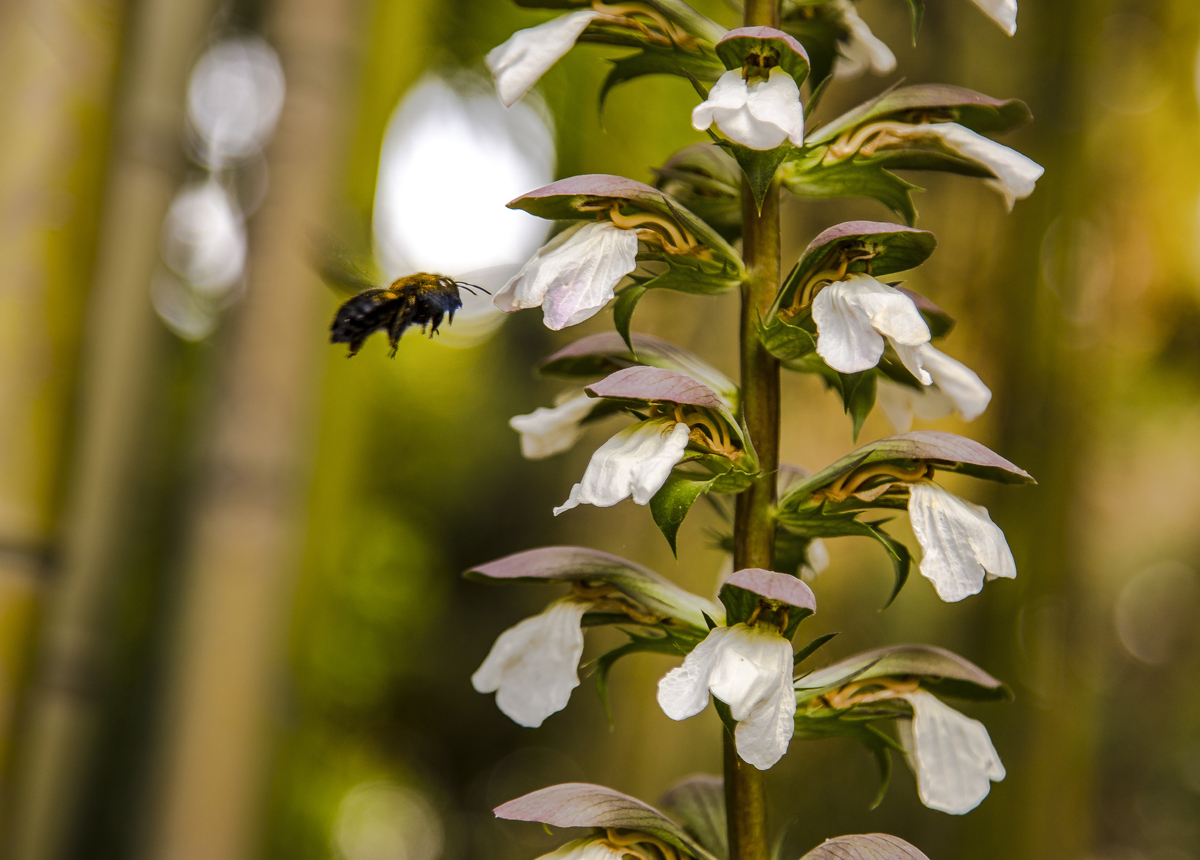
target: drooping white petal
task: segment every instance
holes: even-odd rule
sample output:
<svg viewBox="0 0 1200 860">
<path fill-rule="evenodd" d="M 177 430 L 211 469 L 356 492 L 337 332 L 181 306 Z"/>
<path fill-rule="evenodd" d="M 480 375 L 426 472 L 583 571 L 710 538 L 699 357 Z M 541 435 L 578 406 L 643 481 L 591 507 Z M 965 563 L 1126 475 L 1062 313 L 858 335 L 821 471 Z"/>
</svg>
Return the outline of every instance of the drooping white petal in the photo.
<svg viewBox="0 0 1200 860">
<path fill-rule="evenodd" d="M 579 685 L 577 669 L 583 649 L 583 634 L 579 623 L 591 603 L 575 598 L 565 598 L 551 604 L 543 613 L 526 619 L 505 631 L 498 637 L 483 663 L 471 678 L 474 688 L 481 693 L 496 692 L 496 703 L 500 710 L 521 726 L 538 727 L 550 715 L 565 707 L 574 688 Z"/>
<path fill-rule="evenodd" d="M 661 418 L 639 422 L 615 435 L 594 453 L 581 481 L 574 485 L 567 500 L 552 512 L 556 516 L 581 504 L 591 504 L 601 508 L 611 506 L 631 496 L 636 504 L 645 505 L 664 484 L 672 469 L 683 457 L 689 436 L 688 425 Z"/>
<path fill-rule="evenodd" d="M 504 104 L 509 107 L 518 100 L 563 56 L 570 50 L 591 21 L 601 16 L 597 11 L 581 10 L 559 17 L 534 27 L 518 31 L 505 42 L 490 51 L 485 60 L 495 78 L 498 92 Z"/>
<path fill-rule="evenodd" d="M 554 851 L 541 856 L 538 860 L 622 860 L 628 850 L 614 846 L 605 839 L 597 836 L 588 836 L 565 844 Z"/>
<path fill-rule="evenodd" d="M 883 379 L 878 382 L 877 401 L 891 424 L 898 432 L 906 432 L 911 428 L 914 415 L 926 421 L 936 420 L 957 412 L 964 420 L 972 421 L 985 410 L 991 398 L 991 392 L 972 370 L 929 344 L 924 344 L 914 349 L 932 384 L 922 390 Z"/>
<path fill-rule="evenodd" d="M 817 353 L 831 368 L 844 373 L 853 373 L 869 369 L 877 365 L 884 350 L 884 335 L 898 348 L 916 346 L 929 341 L 930 335 L 928 327 L 911 298 L 903 293 L 864 274 L 855 273 L 822 289 L 813 301 L 812 314 L 818 329 Z M 918 365 L 916 371 L 923 374 Z"/>
<path fill-rule="evenodd" d="M 798 87 L 794 79 L 780 67 L 774 67 L 766 79 L 747 85 L 739 69 L 725 72 L 711 90 L 707 99 L 693 110 L 692 125 L 698 131 L 707 130 L 714 123 L 730 139 L 752 149 L 763 150 L 773 149 L 789 139 L 798 146 L 803 143 L 804 116 Z"/>
<path fill-rule="evenodd" d="M 932 378 L 933 384 L 952 400 L 955 409 L 965 421 L 972 421 L 985 410 L 991 399 L 991 391 L 971 369 L 932 346 L 927 344 L 917 348 L 921 351 L 924 367 Z"/>
<path fill-rule="evenodd" d="M 1016 577 L 1015 563 L 1003 533 L 992 521 L 986 509 L 962 500 L 932 482 L 920 481 L 911 485 L 908 510 L 913 530 L 923 552 L 919 571 L 934 584 L 940 598 L 947 602 L 955 602 L 980 591 L 987 577 Z"/>
<path fill-rule="evenodd" d="M 976 5 L 1002 28 L 1009 36 L 1013 36 L 1017 29 L 1017 17 L 1018 7 L 1017 0 L 972 0 Z"/>
<path fill-rule="evenodd" d="M 925 806 L 952 814 L 963 814 L 975 808 L 989 794 L 991 781 L 1003 781 L 1006 772 L 983 724 L 954 710 L 928 692 L 919 691 L 903 696 L 912 706 L 914 713 L 911 727 L 900 735 L 916 773 L 919 795 Z"/>
<path fill-rule="evenodd" d="M 509 426 L 520 434 L 522 456 L 532 460 L 543 459 L 571 448 L 583 433 L 582 423 L 597 405 L 599 401 L 582 393 L 578 393 L 553 408 L 539 407 L 532 413 L 515 416 L 509 420 Z"/>
<path fill-rule="evenodd" d="M 635 269 L 638 243 L 636 230 L 621 229 L 607 221 L 586 223 L 566 230 L 537 252 L 494 298 L 494 305 L 505 312 L 542 306 L 545 325 L 553 331 L 582 322 L 599 312 L 615 295 L 614 289 L 623 277 Z"/>
<path fill-rule="evenodd" d="M 792 683 L 793 662 L 791 645 L 776 629 L 766 626 L 749 627 L 741 623 L 728 628 L 715 628 L 685 659 L 684 664 L 668 673 L 659 683 L 658 700 L 664 712 L 672 719 L 680 720 L 697 714 L 706 706 L 709 693 L 729 705 L 731 716 L 739 722 L 735 734 L 737 750 L 742 759 L 762 770 L 772 767 L 786 751 L 794 730 L 795 695 Z"/>
<path fill-rule="evenodd" d="M 829 567 L 831 560 L 827 546 L 821 538 L 811 540 L 807 548 L 805 561 L 800 568 L 800 576 L 803 581 L 810 582 L 814 580 Z"/>
<path fill-rule="evenodd" d="M 835 60 L 834 70 L 835 78 L 844 80 L 857 77 L 865 71 L 881 76 L 891 73 L 896 67 L 896 58 L 886 43 L 875 36 L 866 23 L 857 13 L 854 4 L 847 0 L 837 3 L 843 21 L 849 32 L 845 39 L 838 42 L 840 56 Z"/>
<path fill-rule="evenodd" d="M 916 137 L 931 136 L 938 138 L 944 145 L 965 158 L 983 164 L 996 175 L 995 179 L 986 180 L 985 184 L 1004 196 L 1007 207 L 1011 210 L 1016 200 L 1024 199 L 1033 193 L 1037 181 L 1044 172 L 1044 168 L 1021 153 L 956 123 L 927 123 L 914 126 L 909 135 Z"/>
<path fill-rule="evenodd" d="M 687 655 L 682 665 L 668 672 L 658 683 L 657 700 L 664 713 L 673 720 L 681 720 L 694 716 L 704 710 L 709 700 L 709 680 L 722 653 L 722 643 L 732 628 L 716 627 L 710 631 L 706 638 Z"/>
</svg>

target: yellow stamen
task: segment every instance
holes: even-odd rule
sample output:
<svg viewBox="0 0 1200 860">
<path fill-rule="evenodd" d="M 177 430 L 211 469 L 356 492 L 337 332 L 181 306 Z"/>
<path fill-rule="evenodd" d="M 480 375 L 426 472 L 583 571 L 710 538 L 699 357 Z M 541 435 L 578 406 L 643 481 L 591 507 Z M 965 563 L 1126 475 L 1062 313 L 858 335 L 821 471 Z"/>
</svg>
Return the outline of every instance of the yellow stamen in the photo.
<svg viewBox="0 0 1200 860">
<path fill-rule="evenodd" d="M 687 32 L 679 28 L 657 11 L 634 3 L 608 4 L 595 0 L 592 8 L 599 13 L 617 18 L 622 23 L 630 24 L 652 37 L 660 35 L 650 31 L 638 21 L 632 19 L 632 15 L 641 15 L 655 23 L 661 31 L 670 41 L 683 47 L 693 47 L 696 40 Z"/>
<path fill-rule="evenodd" d="M 855 154 L 871 155 L 881 147 L 901 142 L 911 133 L 914 126 L 910 123 L 891 121 L 883 121 L 862 126 L 856 130 L 848 131 L 831 144 L 823 161 L 825 163 L 842 159 Z"/>
<path fill-rule="evenodd" d="M 919 460 L 916 465 L 908 469 L 892 463 L 868 464 L 839 478 L 827 487 L 814 493 L 836 502 L 843 501 L 855 493 L 861 485 L 871 478 L 883 476 L 892 477 L 904 482 L 919 480 L 930 475 L 934 467 Z"/>
<path fill-rule="evenodd" d="M 894 698 L 914 692 L 919 688 L 919 680 L 914 678 L 873 678 L 862 681 L 853 682 L 831 693 L 823 695 L 821 699 L 829 708 L 841 710 L 853 706 Z M 868 693 L 860 693 L 859 691 L 868 688 L 880 688 Z"/>
<path fill-rule="evenodd" d="M 688 231 L 660 216 L 644 213 L 639 213 L 631 215 L 622 215 L 617 204 L 612 204 L 609 214 L 609 219 L 616 226 L 623 229 L 635 229 L 644 225 L 649 225 L 651 229 L 658 228 L 666 231 L 666 235 L 657 237 L 678 253 L 685 253 L 697 244 L 696 240 Z"/>
</svg>

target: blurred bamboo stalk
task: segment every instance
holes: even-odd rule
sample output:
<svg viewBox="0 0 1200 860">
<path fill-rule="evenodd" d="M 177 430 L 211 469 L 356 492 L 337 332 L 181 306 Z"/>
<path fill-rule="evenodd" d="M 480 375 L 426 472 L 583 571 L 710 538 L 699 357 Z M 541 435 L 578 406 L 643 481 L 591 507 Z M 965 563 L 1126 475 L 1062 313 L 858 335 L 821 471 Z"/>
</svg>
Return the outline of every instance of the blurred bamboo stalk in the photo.
<svg viewBox="0 0 1200 860">
<path fill-rule="evenodd" d="M 36 674 L 26 717 L 8 855 L 19 860 L 53 860 L 68 851 L 80 794 L 91 759 L 89 754 L 98 718 L 112 598 L 119 572 L 117 564 L 144 442 L 143 422 L 166 335 L 152 311 L 149 296 L 162 220 L 185 166 L 180 140 L 186 82 L 191 64 L 204 42 L 216 0 L 143 0 L 128 33 L 100 226 L 99 246 L 91 280 L 81 364 L 80 414 L 64 515 L 61 562 L 39 644 Z M 112 8 L 55 0 L 59 15 L 95 23 Z M 49 4 L 33 2 L 44 19 Z"/>
<path fill-rule="evenodd" d="M 168 712 L 161 803 L 151 849 L 152 856 L 177 860 L 239 860 L 256 852 L 265 793 L 274 680 L 282 661 L 291 587 L 300 560 L 307 463 L 325 342 L 326 293 L 313 276 L 310 255 L 340 164 L 350 117 L 351 52 L 359 18 L 356 0 L 280 0 L 273 8 L 267 34 L 279 51 L 287 78 L 287 98 L 269 158 L 272 188 L 252 227 L 248 294 L 238 312 L 220 368 L 212 444 L 195 505 L 185 565 L 185 598 Z"/>
</svg>

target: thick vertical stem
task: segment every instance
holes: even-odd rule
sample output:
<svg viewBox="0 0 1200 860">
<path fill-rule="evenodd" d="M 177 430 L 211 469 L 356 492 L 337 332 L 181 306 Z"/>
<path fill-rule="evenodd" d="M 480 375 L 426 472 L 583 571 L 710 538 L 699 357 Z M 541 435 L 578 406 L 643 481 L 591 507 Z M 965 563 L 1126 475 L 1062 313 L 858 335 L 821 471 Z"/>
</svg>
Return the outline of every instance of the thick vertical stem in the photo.
<svg viewBox="0 0 1200 860">
<path fill-rule="evenodd" d="M 734 569 L 753 567 L 771 569 L 774 559 L 774 531 L 770 510 L 775 500 L 779 428 L 779 363 L 765 349 L 757 335 L 756 325 L 776 294 L 780 277 L 779 195 L 777 185 L 769 189 L 760 212 L 747 184 L 743 182 L 743 257 L 750 275 L 742 289 L 740 336 L 742 412 L 761 467 L 761 477 L 737 499 L 734 538 Z M 766 825 L 766 799 L 763 773 L 740 759 L 730 735 L 724 734 L 724 769 L 730 860 L 766 860 L 768 852 Z M 746 26 L 778 26 L 778 0 L 746 0 L 745 21 Z"/>
</svg>

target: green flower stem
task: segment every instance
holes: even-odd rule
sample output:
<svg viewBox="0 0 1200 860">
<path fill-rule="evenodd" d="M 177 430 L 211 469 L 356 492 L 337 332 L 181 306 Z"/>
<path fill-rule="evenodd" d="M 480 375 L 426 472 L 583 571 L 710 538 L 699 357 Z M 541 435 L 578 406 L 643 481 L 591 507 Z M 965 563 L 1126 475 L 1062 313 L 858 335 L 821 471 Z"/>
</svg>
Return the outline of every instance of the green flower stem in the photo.
<svg viewBox="0 0 1200 860">
<path fill-rule="evenodd" d="M 737 498 L 734 538 L 734 569 L 753 567 L 772 569 L 774 561 L 774 531 L 770 512 L 775 501 L 778 460 L 780 379 L 779 362 L 768 353 L 758 337 L 757 325 L 775 297 L 780 281 L 780 255 L 779 188 L 774 182 L 768 191 L 760 211 L 747 181 L 743 178 L 743 257 L 750 276 L 742 286 L 740 338 L 742 402 L 743 417 L 760 463 L 761 477 Z M 730 860 L 768 860 L 764 774 L 738 757 L 732 735 L 724 731 L 724 769 Z M 779 0 L 746 0 L 744 25 L 749 26 L 779 26 Z"/>
</svg>

